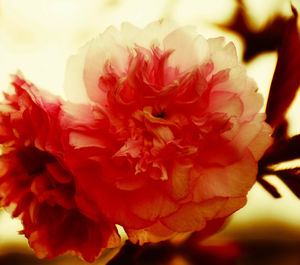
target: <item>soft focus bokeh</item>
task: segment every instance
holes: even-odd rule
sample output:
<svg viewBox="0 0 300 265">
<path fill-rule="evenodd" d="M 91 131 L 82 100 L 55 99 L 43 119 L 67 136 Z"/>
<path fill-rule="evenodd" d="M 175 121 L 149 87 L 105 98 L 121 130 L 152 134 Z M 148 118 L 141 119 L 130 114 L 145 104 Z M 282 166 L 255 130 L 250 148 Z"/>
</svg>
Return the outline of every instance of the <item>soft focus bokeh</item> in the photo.
<svg viewBox="0 0 300 265">
<path fill-rule="evenodd" d="M 180 25 L 196 25 L 200 33 L 206 37 L 225 36 L 227 41 L 233 41 L 237 49 L 241 61 L 245 45 L 241 36 L 227 30 L 223 30 L 217 25 L 227 24 L 234 14 L 238 6 L 238 1 L 226 0 L 90 0 L 0 0 L 0 90 L 8 90 L 10 79 L 9 74 L 14 73 L 19 69 L 30 80 L 38 86 L 63 96 L 63 82 L 65 65 L 68 57 L 76 52 L 87 41 L 106 29 L 110 25 L 120 26 L 121 22 L 128 21 L 138 26 L 142 27 L 155 20 L 162 19 L 169 19 Z M 249 200 L 247 206 L 235 214 L 222 232 L 217 237 L 247 243 L 251 251 L 247 258 L 240 260 L 238 264 L 300 264 L 300 201 L 276 177 L 267 177 L 279 190 L 284 197 L 280 199 L 273 199 L 260 185 L 256 184 L 249 194 Z M 1 209 L 0 214 L 0 264 L 84 264 L 84 262 L 69 256 L 60 257 L 50 261 L 37 259 L 28 246 L 27 240 L 17 232 L 22 229 L 19 220 L 13 220 Z M 290 0 L 244 0 L 244 7 L 247 13 L 249 26 L 254 32 L 262 29 L 270 19 L 277 15 L 285 17 L 291 16 Z M 277 54 L 274 50 L 256 56 L 245 64 L 248 69 L 248 74 L 256 80 L 260 93 L 267 97 L 277 59 Z M 287 115 L 290 122 L 289 135 L 300 134 L 300 92 L 296 98 Z M 97 264 L 105 264 L 109 258 L 117 252 L 107 252 Z M 188 264 L 178 256 L 171 264 Z M 291 1 L 299 13 L 300 7 L 300 0 Z M 300 161 L 293 161 L 293 164 L 280 166 L 291 167 Z M 274 261 L 274 250 L 277 254 Z"/>
</svg>

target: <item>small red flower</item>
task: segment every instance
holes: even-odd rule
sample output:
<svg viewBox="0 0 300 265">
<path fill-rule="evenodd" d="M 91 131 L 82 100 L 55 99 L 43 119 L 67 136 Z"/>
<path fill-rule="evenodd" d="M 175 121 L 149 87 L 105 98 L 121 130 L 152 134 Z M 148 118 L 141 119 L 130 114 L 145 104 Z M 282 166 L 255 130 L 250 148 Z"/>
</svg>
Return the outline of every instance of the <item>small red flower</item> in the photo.
<svg viewBox="0 0 300 265">
<path fill-rule="evenodd" d="M 115 227 L 104 218 L 92 219 L 85 216 L 78 208 L 74 199 L 76 187 L 73 177 L 65 166 L 61 140 L 63 135 L 60 131 L 59 120 L 62 115 L 62 102 L 57 98 L 47 93 L 41 91 L 18 76 L 15 76 L 12 84 L 15 90 L 15 94 L 5 94 L 7 103 L 1 104 L 0 121 L 0 141 L 2 148 L 0 178 L 0 205 L 7 207 L 14 217 L 20 217 L 24 227 L 23 234 L 28 238 L 30 246 L 34 249 L 38 257 L 46 257 L 51 258 L 67 252 L 72 252 L 91 262 L 99 255 L 104 248 L 118 245 L 119 239 Z"/>
<path fill-rule="evenodd" d="M 191 28 L 182 28 L 176 29 L 168 24 L 156 22 L 141 30 L 129 24 L 123 24 L 120 31 L 111 28 L 94 40 L 89 43 L 76 55 L 69 60 L 66 75 L 66 91 L 70 100 L 87 104 L 75 116 L 73 109 L 61 119 L 62 126 L 68 130 L 64 147 L 66 162 L 74 177 L 76 184 L 76 200 L 81 211 L 92 219 L 103 213 L 112 223 L 123 225 L 131 242 L 154 242 L 168 238 L 177 233 L 195 231 L 203 229 L 207 222 L 228 216 L 245 205 L 247 193 L 254 183 L 257 172 L 257 162 L 271 142 L 271 129 L 264 121 L 266 115 L 258 113 L 263 101 L 262 96 L 258 94 L 255 82 L 247 76 L 244 67 L 238 63 L 234 45 L 230 43 L 224 46 L 224 40 L 220 38 L 206 40 Z"/>
</svg>

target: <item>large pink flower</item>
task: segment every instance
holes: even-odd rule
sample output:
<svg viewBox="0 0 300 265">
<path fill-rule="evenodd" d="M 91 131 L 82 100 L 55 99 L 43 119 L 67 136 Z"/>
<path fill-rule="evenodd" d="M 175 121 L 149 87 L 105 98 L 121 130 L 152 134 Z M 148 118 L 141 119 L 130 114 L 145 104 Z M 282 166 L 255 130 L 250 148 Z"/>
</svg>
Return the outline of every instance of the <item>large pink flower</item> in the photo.
<svg viewBox="0 0 300 265">
<path fill-rule="evenodd" d="M 6 206 L 11 212 L 13 217 L 20 217 L 24 227 L 23 234 L 28 238 L 30 246 L 34 249 L 38 257 L 46 257 L 51 258 L 67 252 L 73 252 L 88 261 L 93 261 L 101 252 L 102 248 L 116 246 L 120 243 L 115 227 L 103 217 L 96 219 L 87 218 L 78 208 L 75 201 L 76 185 L 72 176 L 64 163 L 64 154 L 62 150 L 63 133 L 60 129 L 60 117 L 65 115 L 62 109 L 63 102 L 48 93 L 40 91 L 33 85 L 28 83 L 19 76 L 15 76 L 13 82 L 15 93 L 5 95 L 6 103 L 0 105 L 0 141 L 2 153 L 0 157 L 0 206 Z"/>
<path fill-rule="evenodd" d="M 245 205 L 247 193 L 254 183 L 257 171 L 257 162 L 271 142 L 271 129 L 264 121 L 266 115 L 257 113 L 263 104 L 262 96 L 258 94 L 255 82 L 247 76 L 244 68 L 238 61 L 234 45 L 230 43 L 224 45 L 224 38 L 219 38 L 206 40 L 192 28 L 175 28 L 167 23 L 156 22 L 149 25 L 144 29 L 139 29 L 129 24 L 123 24 L 120 31 L 112 27 L 82 48 L 77 55 L 70 58 L 67 68 L 65 81 L 67 95 L 71 101 L 90 104 L 92 108 L 85 106 L 74 117 L 74 110 L 66 109 L 66 114 L 61 120 L 61 126 L 68 129 L 65 148 L 66 162 L 72 172 L 77 186 L 76 199 L 80 211 L 91 218 L 103 214 L 113 223 L 123 225 L 131 241 L 136 242 L 158 241 L 170 237 L 176 233 L 202 230 L 209 221 L 226 217 Z"/>
</svg>

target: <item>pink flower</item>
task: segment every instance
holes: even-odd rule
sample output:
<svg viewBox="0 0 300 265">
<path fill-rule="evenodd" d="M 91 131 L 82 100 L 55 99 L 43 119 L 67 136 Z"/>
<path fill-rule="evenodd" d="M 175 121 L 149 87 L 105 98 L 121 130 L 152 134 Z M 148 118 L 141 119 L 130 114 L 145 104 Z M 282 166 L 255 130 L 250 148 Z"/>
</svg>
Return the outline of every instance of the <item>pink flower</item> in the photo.
<svg viewBox="0 0 300 265">
<path fill-rule="evenodd" d="M 72 176 L 64 163 L 64 154 L 62 148 L 63 132 L 60 131 L 60 117 L 64 116 L 62 108 L 63 103 L 57 98 L 45 92 L 40 91 L 33 85 L 28 83 L 19 76 L 15 76 L 12 84 L 15 90 L 15 94 L 4 94 L 7 102 L 0 105 L 0 140 L 2 151 L 0 158 L 1 169 L 0 174 L 0 206 L 7 207 L 14 217 L 20 217 L 24 227 L 23 234 L 28 238 L 30 246 L 34 249 L 38 257 L 46 257 L 51 258 L 67 252 L 75 253 L 87 261 L 93 261 L 101 252 L 102 248 L 116 246 L 120 243 L 115 227 L 103 217 L 96 220 L 88 218 L 78 209 L 75 200 L 76 185 Z"/>
<path fill-rule="evenodd" d="M 121 241 L 116 229 L 116 224 L 122 225 L 132 242 L 155 242 L 169 238 L 177 233 L 197 231 L 216 231 L 226 218 L 245 204 L 247 193 L 256 180 L 257 162 L 271 142 L 271 129 L 264 121 L 265 115 L 258 112 L 262 104 L 262 97 L 257 93 L 254 81 L 248 78 L 242 65 L 238 63 L 234 46 L 230 43 L 224 46 L 222 38 L 206 40 L 191 28 L 175 28 L 166 22 L 149 24 L 143 31 L 129 24 L 123 24 L 121 31 L 111 28 L 81 49 L 78 55 L 70 58 L 66 73 L 66 92 L 72 103 L 65 102 L 56 97 L 41 91 L 18 76 L 14 77 L 13 86 L 16 93 L 9 95 L 5 93 L 6 103 L 0 106 L 0 142 L 2 146 L 0 180 L 0 205 L 8 208 L 14 217 L 20 217 L 24 226 L 23 232 L 38 256 L 51 258 L 63 253 L 72 252 L 91 262 L 101 253 L 103 248 L 117 246 Z"/>
<path fill-rule="evenodd" d="M 245 69 L 238 61 L 234 45 L 230 43 L 224 45 L 224 38 L 206 39 L 189 27 L 176 29 L 167 23 L 154 22 L 143 29 L 139 29 L 129 24 L 123 24 L 120 31 L 112 27 L 82 48 L 77 55 L 70 58 L 66 73 L 66 93 L 71 101 L 83 103 L 82 109 L 75 114 L 73 108 L 65 109 L 66 114 L 61 119 L 61 126 L 67 129 L 64 151 L 66 164 L 72 173 L 76 184 L 76 201 L 81 212 L 93 220 L 103 214 L 111 223 L 122 225 L 132 242 L 153 242 L 162 240 L 181 232 L 197 231 L 204 228 L 208 222 L 221 218 L 225 218 L 245 205 L 247 193 L 254 183 L 257 171 L 257 162 L 271 142 L 271 129 L 264 121 L 266 115 L 258 113 L 263 103 L 263 98 L 257 91 L 256 83 L 246 75 Z"/>
</svg>

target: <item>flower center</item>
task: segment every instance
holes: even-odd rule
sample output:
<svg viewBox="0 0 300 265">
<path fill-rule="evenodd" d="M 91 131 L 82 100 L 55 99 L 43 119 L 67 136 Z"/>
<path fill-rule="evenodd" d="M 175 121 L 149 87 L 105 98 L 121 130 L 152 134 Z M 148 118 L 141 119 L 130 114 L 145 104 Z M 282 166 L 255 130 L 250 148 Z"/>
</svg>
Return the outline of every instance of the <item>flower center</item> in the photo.
<svg viewBox="0 0 300 265">
<path fill-rule="evenodd" d="M 162 112 L 152 115 L 157 118 L 165 118 L 165 113 L 163 110 Z"/>
</svg>

